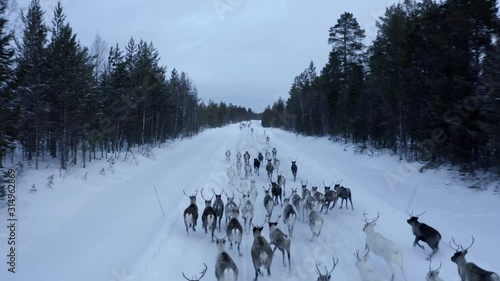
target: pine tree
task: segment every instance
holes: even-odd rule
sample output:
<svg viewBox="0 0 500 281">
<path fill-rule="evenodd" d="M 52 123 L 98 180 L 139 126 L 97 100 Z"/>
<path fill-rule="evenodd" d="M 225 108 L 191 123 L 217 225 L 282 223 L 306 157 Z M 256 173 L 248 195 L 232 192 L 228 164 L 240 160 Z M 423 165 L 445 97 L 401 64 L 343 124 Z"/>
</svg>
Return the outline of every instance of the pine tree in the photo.
<svg viewBox="0 0 500 281">
<path fill-rule="evenodd" d="M 19 109 L 15 89 L 15 78 L 13 69 L 14 59 L 14 50 L 11 45 L 12 35 L 6 31 L 7 25 L 7 20 L 5 15 L 7 3 L 5 0 L 1 0 L 0 3 L 0 120 L 2 120 L 0 123 L 0 168 L 3 167 L 3 161 L 9 149 L 13 149 L 13 142 L 15 141 L 17 134 L 17 126 L 19 115 Z"/>
<path fill-rule="evenodd" d="M 22 116 L 20 124 L 20 137 L 25 149 L 25 152 L 28 160 L 32 160 L 34 155 L 36 157 L 35 166 L 38 169 L 38 157 L 43 154 L 42 144 L 45 136 L 48 118 L 47 114 L 48 106 L 46 93 L 46 83 L 44 82 L 46 45 L 47 39 L 47 28 L 43 22 L 44 13 L 41 8 L 39 0 L 33 0 L 29 6 L 26 14 L 22 14 L 23 30 L 23 34 L 19 48 L 18 56 L 17 75 L 19 82 L 19 90 L 22 107 Z"/>
</svg>

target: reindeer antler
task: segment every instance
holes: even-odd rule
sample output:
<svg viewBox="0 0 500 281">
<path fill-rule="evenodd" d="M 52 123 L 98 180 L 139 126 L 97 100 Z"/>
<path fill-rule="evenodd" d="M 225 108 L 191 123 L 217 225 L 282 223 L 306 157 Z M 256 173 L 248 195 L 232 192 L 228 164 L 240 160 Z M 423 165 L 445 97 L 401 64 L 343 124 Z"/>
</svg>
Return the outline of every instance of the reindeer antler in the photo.
<svg viewBox="0 0 500 281">
<path fill-rule="evenodd" d="M 470 245 L 470 246 L 465 249 L 464 250 L 464 251 L 470 249 L 474 243 L 474 237 L 475 236 L 471 235 L 472 239 L 472 241 Z"/>
<path fill-rule="evenodd" d="M 320 262 L 316 262 L 316 270 L 318 274 L 318 275 L 322 276 L 326 276 L 331 274 L 337 265 L 339 261 L 338 258 L 336 259 L 333 257 L 332 256 L 333 264 L 332 269 L 329 271 L 325 265 L 325 275 L 321 274 L 321 273 L 318 267 L 319 263 Z"/>
<path fill-rule="evenodd" d="M 334 257 L 332 257 L 333 263 L 332 269 L 329 271 L 327 271 L 327 275 L 331 274 L 337 265 L 339 261 L 337 257 L 336 261 Z M 326 270 L 326 265 L 325 268 Z"/>
<path fill-rule="evenodd" d="M 423 212 L 417 215 L 414 215 L 413 213 L 413 209 L 410 215 L 410 217 L 419 217 L 425 213 L 426 211 Z"/>
<path fill-rule="evenodd" d="M 429 264 L 429 271 L 435 271 L 440 269 L 442 265 L 442 262 L 440 262 L 440 266 L 434 270 L 431 269 L 432 259 L 430 259 Z"/>
<path fill-rule="evenodd" d="M 457 244 L 453 236 L 451 237 L 451 241 L 450 240 L 449 243 L 450 248 L 451 248 L 457 252 L 461 250 L 459 249 L 464 249 L 459 245 Z M 451 243 L 452 241 L 456 246 L 456 248 L 451 245 Z"/>
<path fill-rule="evenodd" d="M 377 217 L 370 222 L 368 222 L 368 219 L 366 217 L 367 214 L 366 211 L 363 211 L 363 215 L 364 217 L 363 221 L 366 223 L 370 224 L 375 222 L 379 219 L 380 215 L 379 211 L 377 211 Z"/>
<path fill-rule="evenodd" d="M 474 237 L 475 236 L 471 235 L 472 239 L 472 241 L 470 245 L 469 247 L 468 245 L 468 247 L 464 249 L 461 245 L 457 244 L 453 236 L 451 237 L 452 241 L 457 247 L 458 248 L 456 248 L 451 245 L 451 241 L 450 240 L 449 245 L 453 250 L 457 251 L 462 250 L 460 251 L 465 251 L 471 248 L 473 245 L 475 241 Z"/>
<path fill-rule="evenodd" d="M 182 274 L 185 279 L 189 281 L 197 281 L 201 280 L 204 276 L 208 268 L 206 264 L 204 262 L 205 269 L 201 271 L 201 275 L 198 279 L 195 274 L 194 279 L 191 279 L 187 277 L 186 276 L 183 272 Z"/>
<path fill-rule="evenodd" d="M 204 188 L 202 188 L 201 191 L 201 196 L 203 200 L 207 201 L 208 200 L 204 197 L 203 192 Z"/>
</svg>

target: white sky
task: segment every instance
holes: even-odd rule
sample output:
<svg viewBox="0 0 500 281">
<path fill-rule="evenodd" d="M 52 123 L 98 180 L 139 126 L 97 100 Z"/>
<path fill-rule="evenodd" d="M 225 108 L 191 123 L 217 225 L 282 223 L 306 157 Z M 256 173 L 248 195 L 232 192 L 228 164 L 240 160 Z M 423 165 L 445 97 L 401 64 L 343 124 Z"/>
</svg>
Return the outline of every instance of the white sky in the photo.
<svg viewBox="0 0 500 281">
<path fill-rule="evenodd" d="M 112 46 L 117 43 L 123 48 L 132 36 L 137 41 L 143 39 L 148 42 L 152 41 L 159 51 L 162 58 L 161 63 L 167 66 L 169 72 L 174 68 L 187 73 L 198 88 L 200 98 L 206 101 L 211 99 L 217 102 L 222 101 L 251 108 L 255 111 L 260 112 L 280 96 L 286 100 L 294 77 L 304 70 L 312 59 L 319 72 L 326 63 L 331 46 L 327 44 L 329 27 L 334 25 L 341 14 L 346 11 L 353 13 L 361 27 L 366 30 L 367 42 L 373 40 L 376 34 L 375 20 L 384 14 L 385 8 L 398 1 L 392 0 L 318 0 L 314 1 L 294 0 L 149 0 L 61 0 L 67 19 L 83 45 L 90 46 L 97 32 Z M 56 0 L 40 0 L 46 14 L 46 23 L 50 24 Z M 31 0 L 17 0 L 19 8 L 26 8 Z"/>
</svg>

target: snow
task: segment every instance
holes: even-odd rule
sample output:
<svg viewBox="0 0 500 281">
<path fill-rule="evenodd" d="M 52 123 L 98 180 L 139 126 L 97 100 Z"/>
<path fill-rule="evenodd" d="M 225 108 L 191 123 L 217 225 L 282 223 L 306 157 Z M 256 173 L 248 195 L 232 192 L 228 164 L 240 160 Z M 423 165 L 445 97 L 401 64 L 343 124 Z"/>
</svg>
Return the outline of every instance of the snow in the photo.
<svg viewBox="0 0 500 281">
<path fill-rule="evenodd" d="M 413 246 L 411 228 L 406 222 L 409 213 L 427 211 L 419 220 L 436 228 L 442 235 L 440 250 L 433 259 L 434 269 L 442 262 L 440 277 L 445 280 L 459 280 L 457 267 L 450 259 L 454 252 L 447 244 L 452 236 L 466 247 L 474 234 L 475 243 L 467 255 L 467 259 L 490 271 L 500 272 L 497 255 L 500 250 L 498 221 L 500 217 L 499 197 L 490 190 L 471 190 L 447 169 L 419 172 L 420 164 L 400 162 L 390 155 L 369 156 L 356 154 L 351 146 L 332 142 L 324 138 L 303 137 L 277 129 L 262 128 L 253 120 L 254 134 L 247 127 L 242 130 L 235 124 L 223 128 L 207 130 L 194 138 L 168 143 L 164 148 L 154 150 L 154 157 L 147 158 L 136 152 L 137 163 L 117 161 L 112 170 L 108 169 L 109 163 L 104 160 L 95 160 L 85 169 L 75 168 L 61 178 L 55 164 L 38 170 L 30 169 L 17 178 L 16 274 L 7 271 L 7 208 L 0 209 L 0 252 L 3 258 L 0 268 L 0 280 L 142 281 L 165 280 L 184 280 L 182 274 L 199 277 L 205 263 L 209 267 L 203 281 L 216 280 L 214 271 L 217 248 L 201 227 L 202 200 L 199 193 L 197 199 L 200 215 L 196 232 L 186 233 L 182 215 L 190 200 L 185 195 L 203 187 L 207 198 L 213 187 L 218 193 L 222 187 L 227 191 L 235 190 L 241 180 L 237 175 L 234 187 L 229 186 L 226 171 L 228 165 L 235 165 L 236 151 L 250 152 L 252 163 L 258 152 L 276 147 L 282 173 L 286 178 L 286 191 L 289 196 L 292 188 L 300 188 L 301 180 L 308 181 L 308 186 L 321 184 L 318 190 L 323 191 L 323 181 L 327 184 L 340 181 L 352 190 L 354 210 L 336 207 L 327 214 L 320 213 L 325 222 L 320 236 L 312 242 L 309 226 L 300 220 L 296 222 L 291 248 L 292 268 L 283 268 L 281 252 L 277 251 L 271 269 L 271 276 L 260 276 L 258 280 L 316 280 L 315 263 L 321 261 L 320 269 L 332 267 L 332 256 L 340 260 L 332 275 L 332 280 L 360 280 L 355 264 L 355 251 L 364 249 L 363 211 L 373 218 L 380 212 L 375 230 L 398 244 L 402 250 L 408 280 L 424 280 L 430 263 L 425 259 L 431 251 L 424 242 L 425 251 Z M 242 257 L 226 243 L 226 249 L 239 267 L 239 280 L 253 280 L 254 272 L 250 251 L 253 240 L 251 233 L 244 233 L 241 247 Z M 266 222 L 262 186 L 269 186 L 263 162 L 259 176 L 253 174 L 258 190 L 253 223 L 258 226 Z M 389 281 L 392 272 L 381 257 L 370 254 L 367 263 Z M 298 173 L 295 183 L 290 170 L 290 159 L 297 159 Z M 45 187 L 50 174 L 55 174 L 53 188 Z M 224 152 L 229 148 L 232 152 L 230 164 L 226 162 Z M 277 205 L 273 212 L 273 218 L 281 213 L 283 208 Z M 269 242 L 269 231 L 267 223 L 262 234 Z M 153 186 L 157 189 L 165 215 L 163 215 Z M 287 228 L 281 220 L 277 226 L 287 234 Z M 29 191 L 34 183 L 38 189 L 35 193 Z M 395 280 L 405 280 L 397 271 Z M 265 144 L 266 136 L 270 136 L 270 145 Z M 216 236 L 225 237 L 224 230 Z M 103 167 L 106 175 L 98 174 Z M 87 172 L 87 181 L 82 179 Z"/>
</svg>

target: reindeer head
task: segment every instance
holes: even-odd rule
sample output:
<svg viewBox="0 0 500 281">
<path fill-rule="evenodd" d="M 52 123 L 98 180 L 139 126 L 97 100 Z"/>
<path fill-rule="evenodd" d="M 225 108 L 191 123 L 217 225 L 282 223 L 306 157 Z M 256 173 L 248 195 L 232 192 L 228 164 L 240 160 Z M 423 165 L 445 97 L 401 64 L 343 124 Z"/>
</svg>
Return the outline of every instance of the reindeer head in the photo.
<svg viewBox="0 0 500 281">
<path fill-rule="evenodd" d="M 410 218 L 406 222 L 412 226 L 417 225 L 419 224 L 418 219 L 418 217 L 424 214 L 425 212 L 425 211 L 420 214 L 416 215 L 413 214 L 413 211 L 410 215 L 409 213 Z"/>
<path fill-rule="evenodd" d="M 318 281 L 329 281 L 331 278 L 331 274 L 338 263 L 338 259 L 336 260 L 332 256 L 333 264 L 332 268 L 329 272 L 326 266 L 325 267 L 325 274 L 322 274 L 318 267 L 319 263 L 318 261 L 316 264 L 316 272 L 319 276 L 317 280 Z"/>
<path fill-rule="evenodd" d="M 230 202 L 234 202 L 234 200 L 235 196 L 233 190 L 232 193 L 232 197 L 228 196 L 228 194 L 224 191 L 223 191 L 226 196 L 228 203 Z"/>
<path fill-rule="evenodd" d="M 226 236 L 222 238 L 218 238 L 218 237 L 214 235 L 214 236 L 216 239 L 216 245 L 219 252 L 221 252 L 225 251 L 225 246 L 226 240 L 224 239 L 228 236 Z"/>
<path fill-rule="evenodd" d="M 317 192 L 318 186 L 312 186 L 311 188 L 312 192 Z"/>
<path fill-rule="evenodd" d="M 183 272 L 182 274 L 185 279 L 189 281 L 197 281 L 201 280 L 204 276 L 207 270 L 207 266 L 204 262 L 205 269 L 200 272 L 201 276 L 198 278 L 196 275 L 192 278 L 188 278 Z"/>
<path fill-rule="evenodd" d="M 184 196 L 185 194 L 188 198 L 189 196 L 190 202 L 190 204 L 196 204 L 196 198 L 198 191 L 196 187 L 195 192 L 195 194 L 190 196 L 191 195 L 187 195 L 183 189 Z"/>
<path fill-rule="evenodd" d="M 211 202 L 214 196 L 213 194 L 212 197 L 209 199 L 205 198 L 203 194 L 203 189 L 205 188 L 202 188 L 201 193 L 202 198 L 205 202 L 205 206 L 207 207 L 211 206 Z"/>
<path fill-rule="evenodd" d="M 293 195 L 297 194 L 297 188 L 293 189 L 295 188 L 292 188 L 292 192 L 291 195 Z"/>
<path fill-rule="evenodd" d="M 216 193 L 214 189 L 212 189 L 213 192 L 215 196 L 215 201 L 222 200 L 222 193 L 225 191 L 221 190 L 223 191 L 219 194 Z"/>
<path fill-rule="evenodd" d="M 262 231 L 264 227 L 262 226 L 253 226 L 253 230 L 252 230 L 254 238 L 260 236 L 261 236 Z"/>
<path fill-rule="evenodd" d="M 374 227 L 376 226 L 376 222 L 379 218 L 381 213 L 377 212 L 377 217 L 369 222 L 367 218 L 366 217 L 366 213 L 364 210 L 363 214 L 364 218 L 363 220 L 365 223 L 363 230 L 365 233 L 369 233 L 374 231 Z"/>
<path fill-rule="evenodd" d="M 359 266 L 363 264 L 366 264 L 367 260 L 367 257 L 369 253 L 369 249 L 367 246 L 367 251 L 365 255 L 362 257 L 359 256 L 359 250 L 356 250 L 356 266 Z"/>
<path fill-rule="evenodd" d="M 276 220 L 276 221 L 273 222 L 269 221 L 268 222 L 269 227 L 270 231 L 271 232 L 276 229 L 280 218 L 281 218 L 281 215 L 279 215 Z"/>
<path fill-rule="evenodd" d="M 271 185 L 271 183 L 269 189 L 267 189 L 263 186 L 264 191 L 266 195 L 270 195 Z"/>
<path fill-rule="evenodd" d="M 331 186 L 333 183 L 329 185 L 326 185 L 324 181 L 323 180 L 324 189 L 326 194 L 326 191 L 331 190 Z"/>
<path fill-rule="evenodd" d="M 454 255 L 451 257 L 451 261 L 455 263 L 462 262 L 460 261 L 465 261 L 465 256 L 470 248 L 471 248 L 474 243 L 474 237 L 475 236 L 471 235 L 472 239 L 470 246 L 464 249 L 462 246 L 456 243 L 453 237 L 452 236 L 452 241 L 449 242 L 449 246 L 455 251 Z M 456 247 L 452 246 L 451 243 L 452 242 L 454 243 Z"/>
<path fill-rule="evenodd" d="M 277 228 L 278 223 L 277 221 L 275 222 L 270 222 L 268 223 L 269 227 L 269 231 L 272 232 Z"/>
<path fill-rule="evenodd" d="M 284 198 L 283 203 L 284 206 L 286 206 L 290 204 L 290 197 L 286 198 Z"/>
<path fill-rule="evenodd" d="M 301 185 L 302 189 L 307 189 L 307 183 L 308 183 L 306 180 L 305 184 L 301 179 Z"/>
<path fill-rule="evenodd" d="M 440 261 L 440 266 L 436 269 L 432 270 L 431 268 L 432 260 L 430 260 L 429 265 L 429 270 L 427 274 L 426 279 L 427 281 L 431 281 L 436 280 L 439 274 L 439 269 L 441 268 L 442 264 Z"/>
</svg>

